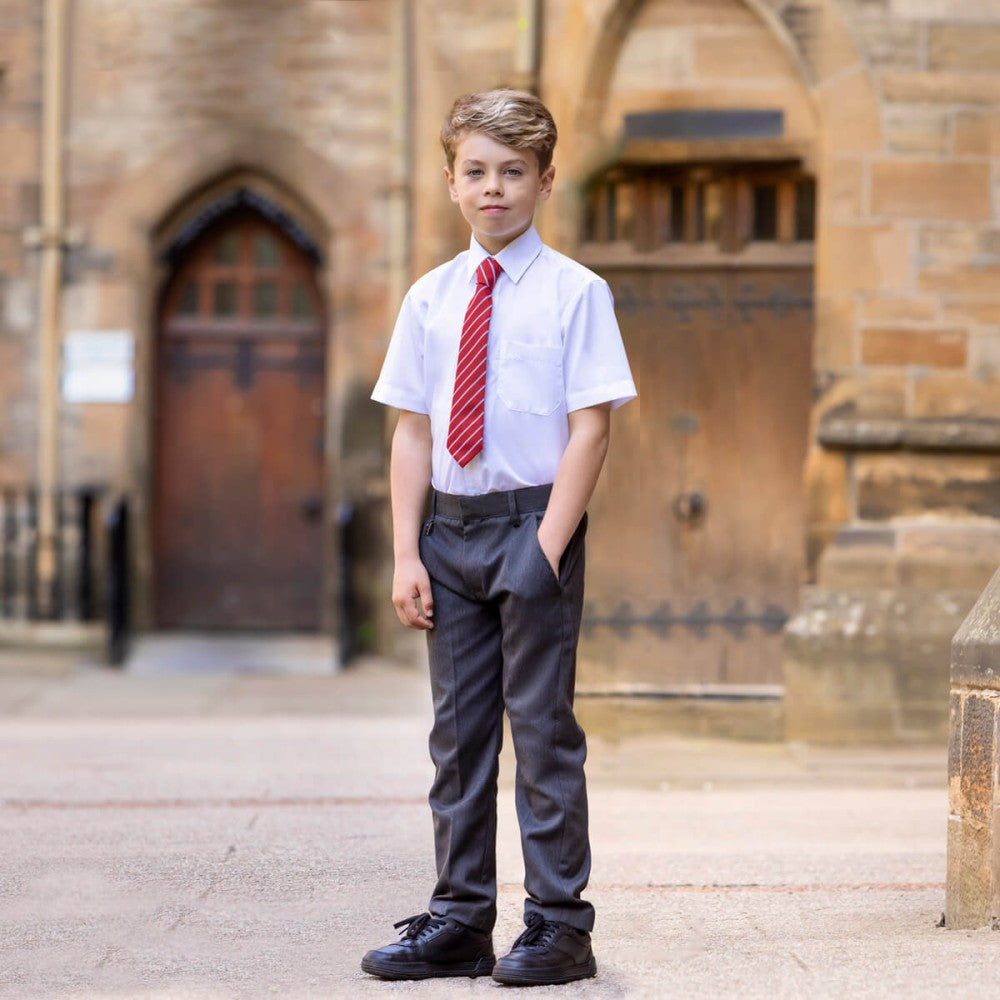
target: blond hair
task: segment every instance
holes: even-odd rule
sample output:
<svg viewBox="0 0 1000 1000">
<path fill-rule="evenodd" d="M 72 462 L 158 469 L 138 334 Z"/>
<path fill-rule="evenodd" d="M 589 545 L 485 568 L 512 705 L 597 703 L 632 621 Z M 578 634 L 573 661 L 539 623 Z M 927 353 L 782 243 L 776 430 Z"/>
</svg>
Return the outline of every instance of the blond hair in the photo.
<svg viewBox="0 0 1000 1000">
<path fill-rule="evenodd" d="M 468 134 L 474 132 L 481 133 L 510 148 L 534 150 L 541 174 L 550 166 L 557 137 L 557 129 L 551 114 L 539 98 L 527 92 L 504 88 L 484 92 L 462 95 L 456 99 L 442 129 L 441 140 L 446 156 L 449 170 L 453 170 L 458 143 Z"/>
</svg>

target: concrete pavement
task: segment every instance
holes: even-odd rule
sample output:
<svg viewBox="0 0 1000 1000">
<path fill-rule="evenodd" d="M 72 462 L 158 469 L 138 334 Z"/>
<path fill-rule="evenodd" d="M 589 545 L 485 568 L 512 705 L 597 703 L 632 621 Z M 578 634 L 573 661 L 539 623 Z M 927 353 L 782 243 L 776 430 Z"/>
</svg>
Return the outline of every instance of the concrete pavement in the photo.
<svg viewBox="0 0 1000 1000">
<path fill-rule="evenodd" d="M 490 980 L 383 983 L 359 972 L 360 954 L 393 938 L 392 922 L 423 910 L 432 878 L 432 845 L 427 806 L 429 697 L 423 673 L 373 660 L 334 676 L 219 672 L 120 673 L 84 666 L 64 677 L 0 676 L 0 998 L 240 998 L 497 997 L 504 989 Z M 1000 940 L 993 932 L 951 932 L 936 926 L 943 910 L 947 812 L 944 748 L 844 750 L 690 739 L 644 733 L 611 742 L 592 735 L 589 774 L 595 864 L 590 895 L 597 907 L 597 979 L 569 986 L 534 988 L 530 996 L 563 998 L 992 996 L 999 994 Z M 508 747 L 502 763 L 499 842 L 500 918 L 495 937 L 501 951 L 519 931 L 521 865 L 511 789 L 513 767 Z"/>
</svg>

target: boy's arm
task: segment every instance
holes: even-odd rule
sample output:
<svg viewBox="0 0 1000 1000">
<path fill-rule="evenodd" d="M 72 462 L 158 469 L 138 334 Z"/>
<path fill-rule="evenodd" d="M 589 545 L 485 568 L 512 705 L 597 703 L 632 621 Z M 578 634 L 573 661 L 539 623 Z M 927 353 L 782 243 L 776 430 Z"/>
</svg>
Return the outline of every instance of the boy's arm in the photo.
<svg viewBox="0 0 1000 1000">
<path fill-rule="evenodd" d="M 609 441 L 611 404 L 606 403 L 569 412 L 569 442 L 559 464 L 547 510 L 538 528 L 538 541 L 554 572 L 558 577 L 559 563 L 565 548 L 583 516 L 599 477 L 607 451 Z"/>
<path fill-rule="evenodd" d="M 395 568 L 392 589 L 392 601 L 400 621 L 406 626 L 424 630 L 433 628 L 433 603 L 429 577 L 419 555 L 419 540 L 423 513 L 431 479 L 431 456 L 432 444 L 430 418 L 425 414 L 401 410 L 393 437 L 390 464 L 390 484 Z"/>
</svg>

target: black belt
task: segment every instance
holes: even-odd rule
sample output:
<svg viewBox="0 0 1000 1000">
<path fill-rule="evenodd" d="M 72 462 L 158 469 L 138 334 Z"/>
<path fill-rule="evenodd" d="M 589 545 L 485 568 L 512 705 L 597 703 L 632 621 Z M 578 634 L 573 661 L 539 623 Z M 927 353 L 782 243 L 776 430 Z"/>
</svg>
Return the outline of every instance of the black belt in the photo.
<svg viewBox="0 0 1000 1000">
<path fill-rule="evenodd" d="M 553 487 L 549 484 L 508 491 L 494 492 L 474 496 L 454 495 L 440 492 L 436 490 L 432 491 L 431 508 L 432 516 L 440 516 L 464 521 L 504 515 L 509 515 L 514 523 L 519 523 L 519 514 L 524 513 L 545 511 Z"/>
</svg>

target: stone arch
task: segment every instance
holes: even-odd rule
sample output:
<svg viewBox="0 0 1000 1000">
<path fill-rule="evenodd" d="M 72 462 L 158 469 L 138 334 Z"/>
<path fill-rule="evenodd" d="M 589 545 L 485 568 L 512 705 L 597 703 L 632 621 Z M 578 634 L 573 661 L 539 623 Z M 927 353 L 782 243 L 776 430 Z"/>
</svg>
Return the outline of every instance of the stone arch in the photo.
<svg viewBox="0 0 1000 1000">
<path fill-rule="evenodd" d="M 154 400 L 152 389 L 158 295 L 171 269 L 163 254 L 198 213 L 232 192 L 248 191 L 301 228 L 303 237 L 316 249 L 318 276 L 328 314 L 327 399 L 343 399 L 342 389 L 365 375 L 354 370 L 360 363 L 346 318 L 367 295 L 364 255 L 356 252 L 338 235 L 351 231 L 364 246 L 377 246 L 377 239 L 362 211 L 365 201 L 350 174 L 306 147 L 291 134 L 278 130 L 236 127 L 203 134 L 165 151 L 142 169 L 121 179 L 88 233 L 90 247 L 109 265 L 98 281 L 97 295 L 112 304 L 106 311 L 132 330 L 135 340 L 136 387 L 124 446 L 125 456 L 118 488 L 127 493 L 133 505 L 134 544 L 132 558 L 134 620 L 139 630 L 149 626 L 152 615 L 152 566 L 151 521 Z M 341 484 L 342 411 L 335 403 L 327 407 L 327 491 L 334 500 L 326 506 L 334 512 Z M 331 577 L 328 607 L 337 607 L 336 580 Z M 337 554 L 331 550 L 325 562 L 335 567 Z M 336 531 L 326 533 L 336 547 Z M 198 157 L 190 156 L 192 144 L 197 145 Z"/>
<path fill-rule="evenodd" d="M 607 0 L 596 12 L 577 1 L 559 27 L 548 34 L 543 90 L 550 94 L 557 120 L 572 123 L 560 141 L 559 170 L 570 183 L 557 190 L 557 199 L 561 197 L 559 217 L 547 224 L 546 232 L 563 245 L 574 246 L 579 215 L 575 191 L 597 170 L 618 156 L 618 136 L 601 127 L 609 92 L 631 30 L 651 0 Z M 837 6 L 829 0 L 809 0 L 791 5 L 762 0 L 731 0 L 733 6 L 747 10 L 767 31 L 792 68 L 813 116 L 814 149 L 809 166 L 821 180 L 834 146 L 839 154 L 863 155 L 881 149 L 881 112 L 870 72 Z M 571 62 L 559 55 L 568 49 L 581 55 Z M 821 259 L 825 252 L 821 238 L 818 253 Z"/>
<path fill-rule="evenodd" d="M 733 0 L 733 3 L 749 8 L 768 29 L 800 73 L 803 84 L 817 102 L 819 90 L 835 76 L 859 72 L 868 77 L 868 71 L 854 41 L 837 8 L 827 0 L 810 0 L 793 5 L 778 5 L 768 0 Z M 588 55 L 577 64 L 581 67 L 581 85 L 574 92 L 580 95 L 573 121 L 576 128 L 589 131 L 599 123 L 601 107 L 624 44 L 635 20 L 650 0 L 610 0 L 599 20 L 598 26 L 585 49 Z M 875 92 L 871 90 L 871 108 L 876 108 Z"/>
</svg>

